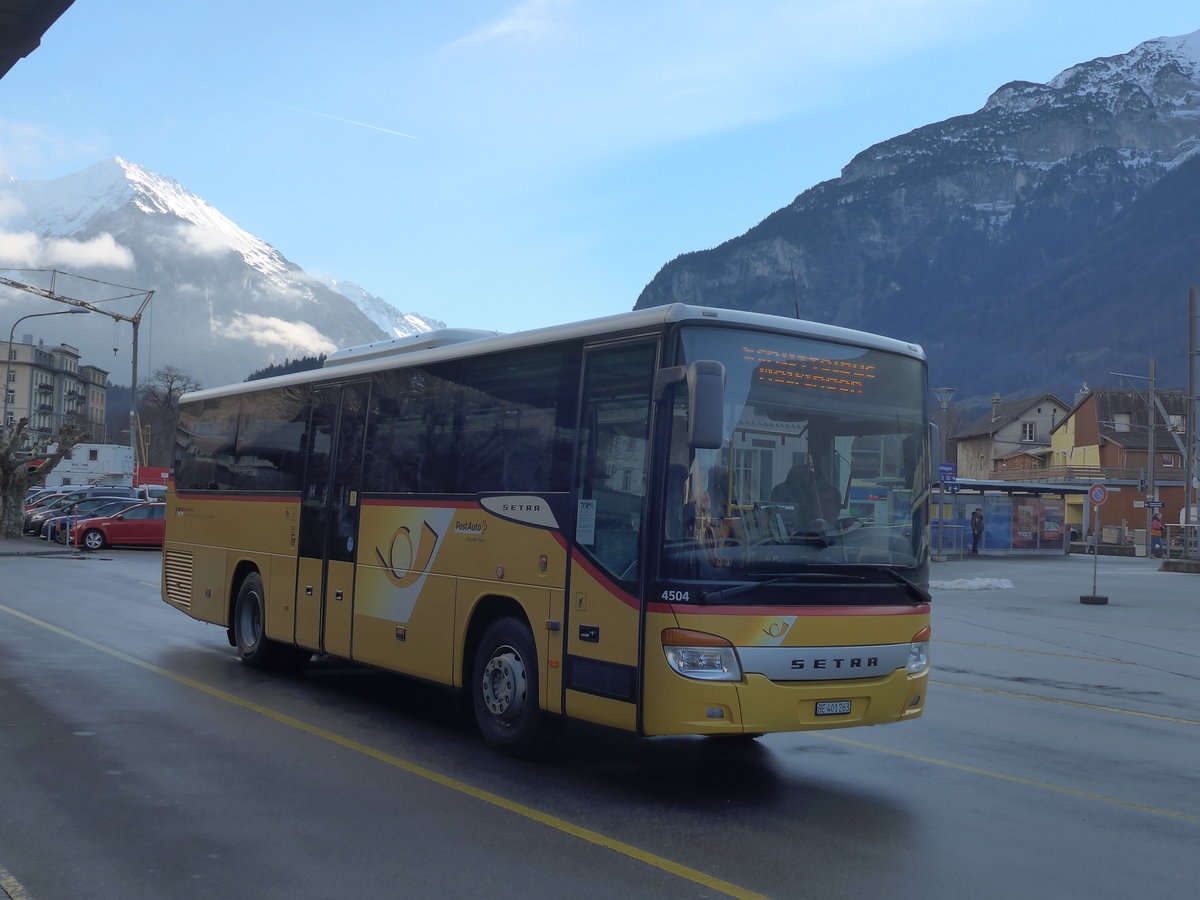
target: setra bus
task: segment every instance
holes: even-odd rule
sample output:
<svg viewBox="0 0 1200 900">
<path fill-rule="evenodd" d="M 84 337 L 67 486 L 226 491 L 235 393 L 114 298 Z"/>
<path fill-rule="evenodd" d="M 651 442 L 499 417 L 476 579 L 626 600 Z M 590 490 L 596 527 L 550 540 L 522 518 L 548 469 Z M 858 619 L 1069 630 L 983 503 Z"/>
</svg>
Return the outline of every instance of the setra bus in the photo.
<svg viewBox="0 0 1200 900">
<path fill-rule="evenodd" d="M 516 755 L 534 751 L 550 723 L 576 718 L 642 735 L 738 735 L 894 723 L 922 715 L 929 669 L 930 607 L 928 584 L 931 445 L 924 352 L 913 344 L 836 327 L 758 314 L 677 304 L 515 334 L 444 330 L 334 352 L 318 370 L 190 393 L 182 398 L 163 553 L 162 599 L 193 618 L 225 627 L 243 662 L 254 667 L 293 666 L 322 653 L 462 689 L 488 745 Z"/>
</svg>

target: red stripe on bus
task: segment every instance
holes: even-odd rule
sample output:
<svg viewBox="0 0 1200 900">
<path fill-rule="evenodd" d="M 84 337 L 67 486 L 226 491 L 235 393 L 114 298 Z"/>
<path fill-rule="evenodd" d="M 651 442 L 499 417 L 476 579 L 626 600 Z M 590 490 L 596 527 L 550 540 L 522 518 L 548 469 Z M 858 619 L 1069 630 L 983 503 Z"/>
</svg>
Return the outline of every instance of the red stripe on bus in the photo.
<svg viewBox="0 0 1200 900">
<path fill-rule="evenodd" d="M 888 616 L 929 615 L 932 609 L 928 603 L 915 606 L 885 606 L 881 605 L 861 606 L 712 606 L 701 604 L 657 604 L 650 604 L 651 611 L 660 612 L 713 615 L 802 616 L 840 617 L 857 616 Z"/>
<path fill-rule="evenodd" d="M 255 502 L 288 502 L 293 503 L 300 502 L 300 493 L 291 493 L 282 495 L 276 494 L 271 495 L 255 493 L 221 492 L 204 493 L 182 492 L 176 492 L 175 496 L 177 500 L 199 501 L 204 500 L 233 500 Z"/>
<path fill-rule="evenodd" d="M 408 500 L 376 498 L 372 499 L 363 499 L 362 506 L 386 506 L 412 508 L 443 508 L 477 510 L 482 508 L 478 502 L 470 501 Z"/>
</svg>

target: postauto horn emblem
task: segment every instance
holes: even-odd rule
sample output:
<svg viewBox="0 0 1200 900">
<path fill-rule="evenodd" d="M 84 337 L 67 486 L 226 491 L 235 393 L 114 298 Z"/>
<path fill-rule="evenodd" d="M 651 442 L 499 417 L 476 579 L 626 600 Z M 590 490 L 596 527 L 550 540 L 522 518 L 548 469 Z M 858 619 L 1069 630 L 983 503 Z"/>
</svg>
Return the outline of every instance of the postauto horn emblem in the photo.
<svg viewBox="0 0 1200 900">
<path fill-rule="evenodd" d="M 425 572 L 431 561 L 439 536 L 427 522 L 423 522 L 415 546 L 410 528 L 402 525 L 394 532 L 386 557 L 380 549 L 376 547 L 376 553 L 384 567 L 389 580 L 397 587 L 406 588 L 416 583 Z"/>
</svg>

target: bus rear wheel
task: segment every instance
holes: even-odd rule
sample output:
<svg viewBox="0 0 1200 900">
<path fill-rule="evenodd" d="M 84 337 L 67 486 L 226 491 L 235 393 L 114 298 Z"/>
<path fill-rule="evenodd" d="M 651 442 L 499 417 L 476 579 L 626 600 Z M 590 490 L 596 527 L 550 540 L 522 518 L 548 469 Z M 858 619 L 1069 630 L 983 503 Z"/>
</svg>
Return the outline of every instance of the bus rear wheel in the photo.
<svg viewBox="0 0 1200 900">
<path fill-rule="evenodd" d="M 269 668 L 280 669 L 299 668 L 311 657 L 311 652 L 284 645 L 272 640 L 265 635 L 265 594 L 261 577 L 256 571 L 245 576 L 240 586 L 234 608 L 232 635 L 232 642 L 237 649 L 242 662 L 249 667 L 264 669 Z"/>
<path fill-rule="evenodd" d="M 531 633 L 525 624 L 512 617 L 497 619 L 487 627 L 477 647 L 472 669 L 471 694 L 476 721 L 486 743 L 494 749 L 515 756 L 529 756 L 538 748 L 543 734 L 545 717 L 539 707 L 537 660 Z"/>
</svg>

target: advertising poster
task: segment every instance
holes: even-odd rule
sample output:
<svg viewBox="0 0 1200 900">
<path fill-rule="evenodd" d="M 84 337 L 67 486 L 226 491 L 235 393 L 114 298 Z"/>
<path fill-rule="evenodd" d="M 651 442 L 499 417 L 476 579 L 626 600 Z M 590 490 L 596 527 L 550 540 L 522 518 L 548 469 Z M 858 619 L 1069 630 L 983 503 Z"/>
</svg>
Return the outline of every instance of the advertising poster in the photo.
<svg viewBox="0 0 1200 900">
<path fill-rule="evenodd" d="M 1012 514 L 1012 549 L 1030 550 L 1037 549 L 1040 535 L 1040 524 L 1041 516 L 1040 499 L 1035 497 L 1021 497 L 1013 499 Z"/>
<path fill-rule="evenodd" d="M 985 531 L 981 550 L 1005 550 L 1012 549 L 1014 529 L 1013 522 L 1013 501 L 1008 497 L 986 497 L 983 502 Z"/>
<path fill-rule="evenodd" d="M 1042 499 L 1042 516 L 1041 539 L 1040 545 L 1042 549 L 1057 549 L 1063 547 L 1064 516 L 1064 504 L 1059 500 Z"/>
</svg>

